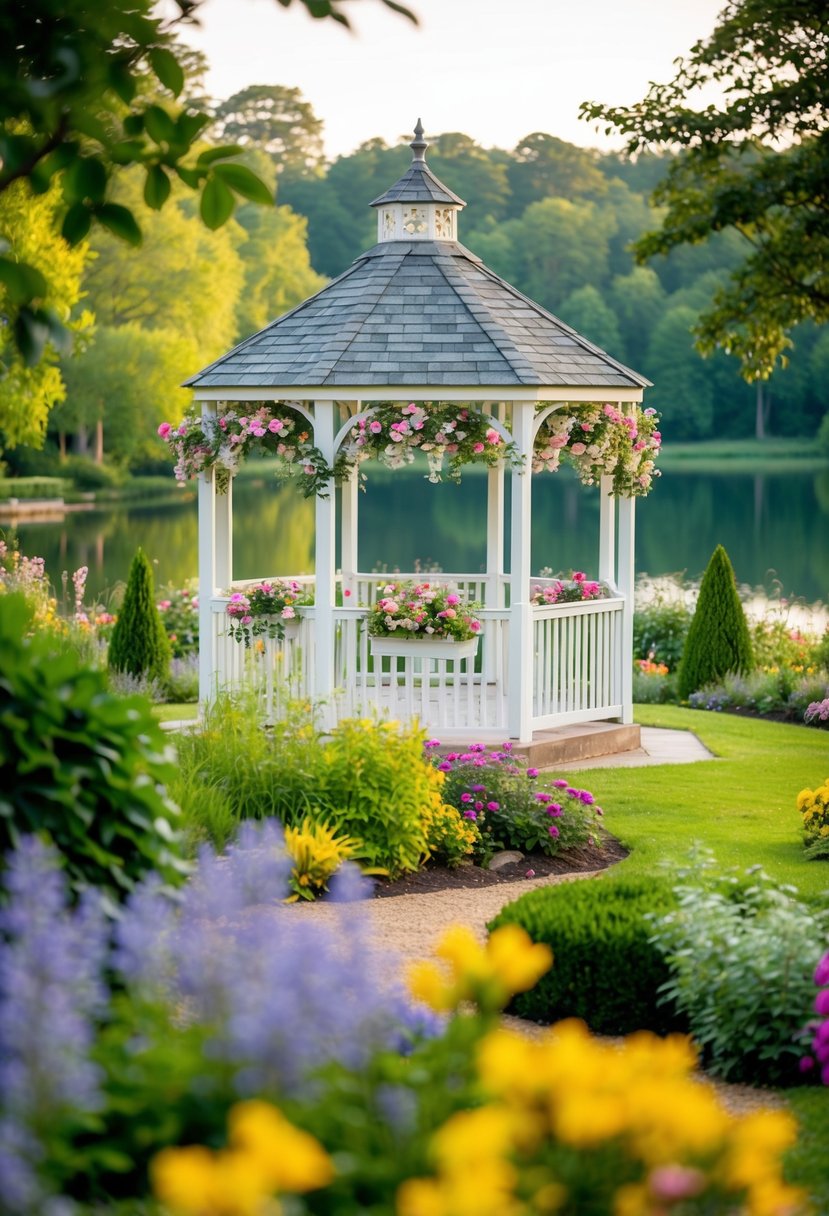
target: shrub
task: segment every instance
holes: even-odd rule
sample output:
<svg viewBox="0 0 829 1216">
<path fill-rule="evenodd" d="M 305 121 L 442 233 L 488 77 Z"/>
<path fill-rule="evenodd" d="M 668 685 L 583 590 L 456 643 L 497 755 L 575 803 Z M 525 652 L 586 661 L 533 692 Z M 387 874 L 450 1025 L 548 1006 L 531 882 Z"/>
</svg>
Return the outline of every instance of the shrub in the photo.
<svg viewBox="0 0 829 1216">
<path fill-rule="evenodd" d="M 76 455 L 67 458 L 60 466 L 62 473 L 73 481 L 76 487 L 82 491 L 93 491 L 118 486 L 123 482 L 124 476 L 122 472 L 108 465 L 98 463 L 87 457 Z"/>
<path fill-rule="evenodd" d="M 634 663 L 633 676 L 633 701 L 642 704 L 662 704 L 676 701 L 676 676 L 661 669 L 650 660 L 640 660 Z"/>
<path fill-rule="evenodd" d="M 650 659 L 655 662 L 665 664 L 672 673 L 676 670 L 680 661 L 693 612 L 683 599 L 670 597 L 657 591 L 645 603 L 637 602 L 634 615 L 633 634 L 633 653 L 635 659 Z"/>
<path fill-rule="evenodd" d="M 815 859 L 829 857 L 829 777 L 814 790 L 806 788 L 797 795 L 797 808 L 802 816 L 803 838 L 808 857 Z"/>
<path fill-rule="evenodd" d="M 747 622 L 737 591 L 733 569 L 724 548 L 718 544 L 710 560 L 702 581 L 696 608 L 686 639 L 678 675 L 678 691 L 680 698 L 687 699 L 691 693 L 719 680 L 728 673 L 749 673 L 754 664 Z"/>
<path fill-rule="evenodd" d="M 671 884 L 666 878 L 629 879 L 578 881 L 531 891 L 505 907 L 487 928 L 492 929 L 515 922 L 524 928 L 533 940 L 551 946 L 555 965 L 530 991 L 516 998 L 511 1009 L 519 1016 L 545 1023 L 569 1017 L 582 1018 L 596 1033 L 622 1034 L 645 1028 L 662 1033 L 684 1026 L 674 1007 L 658 1003 L 658 993 L 670 977 L 669 967 L 650 940 L 653 931 L 645 916 L 667 911 L 676 905 Z"/>
<path fill-rule="evenodd" d="M 285 851 L 292 863 L 289 882 L 292 894 L 287 902 L 293 902 L 299 899 L 313 900 L 328 889 L 328 883 L 344 861 L 353 856 L 358 847 L 358 842 L 342 836 L 338 836 L 325 824 L 306 817 L 295 827 L 285 828 Z"/>
<path fill-rule="evenodd" d="M 475 853 L 485 859 L 501 848 L 543 852 L 552 857 L 562 850 L 598 840 L 599 820 L 604 813 L 590 792 L 574 788 L 564 779 L 542 781 L 543 789 L 537 784 L 538 770 L 526 767 L 526 760 L 513 755 L 508 742 L 501 751 L 489 751 L 483 743 L 472 744 L 465 752 L 450 752 L 443 756 L 435 751 L 441 744 L 431 739 L 426 746 L 438 771 L 445 774 L 444 799 L 475 825 L 480 836 Z"/>
<path fill-rule="evenodd" d="M 426 845 L 429 860 L 454 868 L 476 851 L 480 844 L 480 834 L 475 823 L 463 817 L 455 807 L 444 803 L 441 793 L 436 790 L 428 804 L 422 808 L 422 820 L 426 837 Z"/>
<path fill-rule="evenodd" d="M 824 671 L 829 671 L 829 629 L 827 629 L 820 640 L 815 647 L 812 653 L 812 661 L 814 665 Z"/>
<path fill-rule="evenodd" d="M 171 752 L 147 702 L 140 698 L 123 699 L 108 691 L 105 673 L 85 667 L 71 650 L 61 650 L 55 639 L 42 632 L 27 638 L 31 615 L 21 596 L 10 595 L 0 598 L 0 767 L 7 777 L 0 792 L 0 852 L 5 853 L 27 832 L 49 837 L 60 852 L 74 890 L 90 885 L 105 888 L 119 899 L 148 871 L 157 870 L 166 881 L 175 882 L 183 871 L 175 828 L 179 811 L 164 793 L 164 785 L 175 772 Z"/>
<path fill-rule="evenodd" d="M 199 653 L 199 622 L 198 599 L 193 579 L 181 587 L 169 583 L 160 589 L 157 604 L 161 619 L 169 639 L 173 659 L 182 659 Z"/>
<path fill-rule="evenodd" d="M 689 1028 L 710 1070 L 728 1080 L 760 1084 L 795 1084 L 798 1078 L 799 1034 L 808 1017 L 813 997 L 812 978 L 829 925 L 829 913 L 799 902 L 795 888 L 777 885 L 757 867 L 742 879 L 734 875 L 700 882 L 699 873 L 714 866 L 712 857 L 698 858 L 676 890 L 678 908 L 654 920 L 654 943 L 672 972 L 662 995 L 687 1017 Z"/>
<path fill-rule="evenodd" d="M 110 639 L 108 662 L 110 669 L 137 677 L 143 676 L 163 682 L 167 676 L 170 660 L 170 644 L 156 605 L 152 567 L 143 550 L 139 548 L 132 562 L 123 601 Z"/>
<path fill-rule="evenodd" d="M 360 841 L 362 858 L 371 866 L 383 868 L 392 879 L 404 872 L 416 870 L 427 851 L 427 837 L 421 811 L 441 789 L 441 784 L 423 757 L 423 732 L 415 729 L 401 730 L 397 723 L 377 723 L 367 720 L 346 720 L 338 725 L 320 752 L 321 766 L 314 776 L 313 796 L 319 808 L 319 816 Z"/>
<path fill-rule="evenodd" d="M 198 700 L 199 682 L 198 655 L 190 654 L 186 658 L 172 658 L 164 689 L 164 698 L 168 701 L 174 703 L 196 702 Z"/>
<path fill-rule="evenodd" d="M 759 668 L 786 668 L 795 673 L 805 672 L 816 665 L 816 642 L 813 636 L 803 634 L 786 620 L 779 617 L 761 617 L 751 622 L 750 630 L 754 660 Z"/>
</svg>

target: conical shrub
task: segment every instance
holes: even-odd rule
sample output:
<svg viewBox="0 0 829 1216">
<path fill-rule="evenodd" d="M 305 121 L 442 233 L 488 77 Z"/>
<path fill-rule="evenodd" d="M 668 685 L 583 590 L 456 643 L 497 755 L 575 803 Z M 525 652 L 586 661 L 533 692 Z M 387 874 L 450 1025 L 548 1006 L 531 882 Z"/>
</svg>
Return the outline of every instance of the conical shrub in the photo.
<svg viewBox="0 0 829 1216">
<path fill-rule="evenodd" d="M 697 605 L 686 639 L 678 676 L 678 694 L 683 700 L 706 685 L 717 682 L 730 673 L 748 673 L 754 666 L 751 640 L 745 614 L 738 596 L 733 568 L 724 548 L 720 544 L 713 553 L 702 580 Z"/>
<path fill-rule="evenodd" d="M 139 547 L 132 562 L 122 605 L 110 640 L 108 662 L 110 669 L 137 677 L 145 676 L 150 679 L 165 680 L 168 675 L 171 652 L 170 644 L 155 602 L 154 579 L 151 563 Z"/>
</svg>

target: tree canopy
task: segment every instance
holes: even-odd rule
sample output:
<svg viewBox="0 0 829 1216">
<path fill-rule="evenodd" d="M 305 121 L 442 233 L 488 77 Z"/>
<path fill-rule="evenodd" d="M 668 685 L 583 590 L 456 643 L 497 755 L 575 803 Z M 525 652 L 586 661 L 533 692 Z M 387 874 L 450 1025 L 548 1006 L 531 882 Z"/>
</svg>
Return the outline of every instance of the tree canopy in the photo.
<svg viewBox="0 0 829 1216">
<path fill-rule="evenodd" d="M 644 100 L 625 108 L 585 102 L 581 113 L 626 136 L 628 155 L 671 151 L 666 175 L 655 187 L 653 201 L 663 209 L 659 226 L 640 236 L 635 247 L 640 262 L 732 229 L 742 236 L 742 256 L 695 325 L 699 349 L 707 354 L 718 347 L 738 357 L 746 380 L 767 379 L 790 345 L 790 328 L 809 319 L 821 323 L 829 319 L 829 116 L 829 10 L 823 0 L 728 0 L 711 35 L 695 44 L 669 84 L 653 84 Z M 717 88 L 720 101 L 695 104 L 696 91 Z"/>
</svg>

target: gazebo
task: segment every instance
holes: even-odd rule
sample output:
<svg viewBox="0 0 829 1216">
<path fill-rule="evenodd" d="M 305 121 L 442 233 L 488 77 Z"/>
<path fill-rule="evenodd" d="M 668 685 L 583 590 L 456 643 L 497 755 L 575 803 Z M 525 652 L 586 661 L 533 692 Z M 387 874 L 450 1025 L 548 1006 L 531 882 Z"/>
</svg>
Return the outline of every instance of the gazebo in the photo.
<svg viewBox="0 0 829 1216">
<path fill-rule="evenodd" d="M 346 716 L 378 713 L 420 722 L 443 738 L 530 740 L 547 728 L 587 722 L 632 722 L 632 650 L 635 496 L 647 486 L 659 437 L 629 445 L 626 491 L 619 494 L 621 465 L 589 447 L 591 427 L 615 426 L 634 439 L 644 420 L 640 404 L 648 381 L 605 353 L 496 275 L 457 240 L 459 212 L 466 204 L 436 178 L 426 163 L 423 127 L 417 121 L 411 166 L 372 206 L 377 212 L 377 243 L 323 289 L 191 378 L 200 425 L 215 434 L 226 410 L 241 414 L 275 403 L 295 416 L 313 439 L 316 461 L 315 571 L 299 580 L 313 587 L 313 605 L 300 609 L 295 633 L 247 649 L 228 635 L 227 603 L 232 584 L 232 478 L 206 466 L 199 476 L 200 697 L 204 700 L 253 678 L 278 714 L 282 689 L 319 701 L 327 726 Z M 459 409 L 483 416 L 511 457 L 509 530 L 505 526 L 505 459 L 487 470 L 486 571 L 429 575 L 430 581 L 451 584 L 461 597 L 482 603 L 480 648 L 476 656 L 452 657 L 411 641 L 407 652 L 382 658 L 371 650 L 366 617 L 389 577 L 360 571 L 358 552 L 359 469 L 342 456 L 354 452 L 354 435 L 382 409 L 410 403 L 428 411 Z M 553 467 L 567 447 L 582 454 L 581 480 L 600 483 L 598 577 L 606 585 L 605 597 L 587 602 L 541 603 L 531 593 L 546 581 L 531 576 L 532 468 Z"/>
</svg>

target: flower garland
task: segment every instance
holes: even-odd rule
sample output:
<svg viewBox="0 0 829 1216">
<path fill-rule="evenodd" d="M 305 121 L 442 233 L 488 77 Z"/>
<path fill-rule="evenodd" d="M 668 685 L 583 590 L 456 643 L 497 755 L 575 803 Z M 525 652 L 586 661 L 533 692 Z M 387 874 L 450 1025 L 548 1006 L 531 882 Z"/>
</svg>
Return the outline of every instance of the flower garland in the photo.
<svg viewBox="0 0 829 1216">
<path fill-rule="evenodd" d="M 568 406 L 554 412 L 543 423 L 536 438 L 532 464 L 533 472 L 557 470 L 563 457 L 574 466 L 581 482 L 586 485 L 596 484 L 604 474 L 613 478 L 612 493 L 617 496 L 634 497 L 646 495 L 659 471 L 654 466 L 661 444 L 661 434 L 658 429 L 659 417 L 654 409 L 636 406 L 624 414 L 612 404 L 590 406 Z"/>
<path fill-rule="evenodd" d="M 475 637 L 480 631 L 481 625 L 474 615 L 477 604 L 463 602 L 461 595 L 447 587 L 409 581 L 390 583 L 383 588 L 383 594 L 374 605 L 368 620 L 368 633 L 375 637 L 400 637 L 440 639 L 462 641 Z"/>
<path fill-rule="evenodd" d="M 296 607 L 313 603 L 313 595 L 301 584 L 293 580 L 260 583 L 244 592 L 233 592 L 225 610 L 229 619 L 228 634 L 236 641 L 250 647 L 253 638 L 263 636 L 273 639 L 283 640 L 285 636 L 285 622 L 297 618 Z"/>
<path fill-rule="evenodd" d="M 217 491 L 224 493 L 243 460 L 253 454 L 268 454 L 279 458 L 278 476 L 298 479 L 305 497 L 326 496 L 329 480 L 337 471 L 329 469 L 320 451 L 311 442 L 310 432 L 302 427 L 303 419 L 280 405 L 262 405 L 245 410 L 241 407 L 228 409 L 215 417 L 201 415 L 198 405 L 192 407 L 178 427 L 166 422 L 159 425 L 158 434 L 168 445 L 175 458 L 174 473 L 177 481 L 183 482 L 213 468 Z"/>
<path fill-rule="evenodd" d="M 350 433 L 350 451 L 359 463 L 373 457 L 393 470 L 412 463 L 418 450 L 426 454 L 429 468 L 428 480 L 433 483 L 442 482 L 444 466 L 448 461 L 447 478 L 459 483 L 463 464 L 480 463 L 492 467 L 505 457 L 520 465 L 514 444 L 506 442 L 488 418 L 480 412 L 453 404 L 440 405 L 389 402 L 376 404 L 368 418 L 360 419 Z"/>
<path fill-rule="evenodd" d="M 568 580 L 557 575 L 554 582 L 544 585 L 537 585 L 531 588 L 530 603 L 536 606 L 547 606 L 559 603 L 589 601 L 608 597 L 609 591 L 605 584 L 597 581 L 588 580 L 583 572 L 577 571 L 572 573 Z"/>
</svg>

